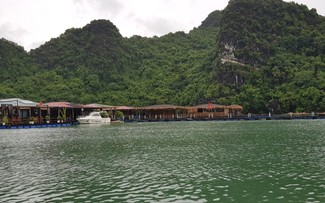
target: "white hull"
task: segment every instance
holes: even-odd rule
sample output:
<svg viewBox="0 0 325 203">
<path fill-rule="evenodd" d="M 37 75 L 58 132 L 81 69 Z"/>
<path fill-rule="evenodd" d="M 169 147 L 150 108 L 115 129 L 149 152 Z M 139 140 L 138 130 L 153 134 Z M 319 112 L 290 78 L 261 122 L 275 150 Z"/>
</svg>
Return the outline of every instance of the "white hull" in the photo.
<svg viewBox="0 0 325 203">
<path fill-rule="evenodd" d="M 100 124 L 109 123 L 111 122 L 110 119 L 105 120 L 89 119 L 85 119 L 79 118 L 77 119 L 80 124 Z"/>
<path fill-rule="evenodd" d="M 112 121 L 111 120 L 110 118 L 102 118 L 98 112 L 93 112 L 88 116 L 77 118 L 77 121 L 81 124 L 108 124 Z"/>
</svg>

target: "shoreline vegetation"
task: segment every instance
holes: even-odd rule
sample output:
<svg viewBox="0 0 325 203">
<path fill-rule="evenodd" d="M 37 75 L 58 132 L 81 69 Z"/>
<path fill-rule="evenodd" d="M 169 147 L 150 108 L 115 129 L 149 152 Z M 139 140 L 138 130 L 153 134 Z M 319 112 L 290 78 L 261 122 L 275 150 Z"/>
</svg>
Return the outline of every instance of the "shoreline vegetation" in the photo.
<svg viewBox="0 0 325 203">
<path fill-rule="evenodd" d="M 246 113 L 266 114 L 271 113 L 279 114 L 291 112 L 325 112 L 325 17 L 318 15 L 315 9 L 309 10 L 307 6 L 280 0 L 231 0 L 223 11 L 214 11 L 197 27 L 187 33 L 181 31 L 160 36 L 151 37 L 133 36 L 129 38 L 123 37 L 116 26 L 108 19 L 95 19 L 80 28 L 71 28 L 37 48 L 28 52 L 18 45 L 5 39 L 0 39 L 0 98 L 20 97 L 36 101 L 69 101 L 82 104 L 103 103 L 111 105 L 144 106 L 156 104 L 173 104 L 181 106 L 191 106 L 209 102 L 223 105 L 240 104 Z"/>
</svg>

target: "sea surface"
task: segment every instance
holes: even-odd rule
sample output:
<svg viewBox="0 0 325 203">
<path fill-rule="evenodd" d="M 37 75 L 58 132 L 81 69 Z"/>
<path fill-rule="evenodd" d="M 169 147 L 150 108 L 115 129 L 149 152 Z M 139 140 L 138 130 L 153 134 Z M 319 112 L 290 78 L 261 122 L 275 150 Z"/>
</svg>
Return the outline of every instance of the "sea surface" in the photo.
<svg viewBox="0 0 325 203">
<path fill-rule="evenodd" d="M 325 120 L 296 120 L 292 121 L 227 121 L 185 122 L 131 123 L 115 125 L 94 125 L 59 128 L 33 129 L 0 130 L 0 202 L 167 202 L 296 202 L 325 202 Z"/>
</svg>

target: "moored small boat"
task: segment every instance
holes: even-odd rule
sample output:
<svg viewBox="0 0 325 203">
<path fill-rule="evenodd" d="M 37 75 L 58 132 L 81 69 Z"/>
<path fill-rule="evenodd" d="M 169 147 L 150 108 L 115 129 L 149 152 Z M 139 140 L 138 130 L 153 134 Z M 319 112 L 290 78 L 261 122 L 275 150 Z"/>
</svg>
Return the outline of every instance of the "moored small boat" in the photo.
<svg viewBox="0 0 325 203">
<path fill-rule="evenodd" d="M 77 118 L 77 121 L 81 124 L 102 124 L 106 123 L 107 124 L 111 122 L 111 120 L 108 116 L 108 118 L 103 118 L 100 114 L 100 112 L 91 112 L 88 116 L 82 117 Z"/>
</svg>

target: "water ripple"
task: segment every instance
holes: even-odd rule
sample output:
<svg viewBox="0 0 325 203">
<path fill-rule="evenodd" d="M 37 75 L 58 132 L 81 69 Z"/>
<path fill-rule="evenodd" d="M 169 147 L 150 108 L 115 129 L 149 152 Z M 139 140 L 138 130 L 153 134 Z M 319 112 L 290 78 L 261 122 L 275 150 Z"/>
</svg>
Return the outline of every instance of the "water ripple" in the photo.
<svg viewBox="0 0 325 203">
<path fill-rule="evenodd" d="M 219 202 L 237 201 L 242 202 L 320 202 L 325 199 L 325 121 L 261 121 L 257 122 L 190 122 L 128 124 L 116 126 L 78 127 L 67 128 L 0 131 L 0 202 Z"/>
</svg>

